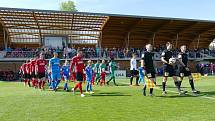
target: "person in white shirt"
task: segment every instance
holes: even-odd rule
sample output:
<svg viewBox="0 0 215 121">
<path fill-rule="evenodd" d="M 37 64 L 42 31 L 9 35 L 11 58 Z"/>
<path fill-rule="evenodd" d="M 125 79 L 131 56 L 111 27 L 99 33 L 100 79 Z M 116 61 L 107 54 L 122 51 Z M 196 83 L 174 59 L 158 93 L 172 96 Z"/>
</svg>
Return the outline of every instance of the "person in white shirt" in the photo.
<svg viewBox="0 0 215 121">
<path fill-rule="evenodd" d="M 137 65 L 136 54 L 134 53 L 133 52 L 132 57 L 130 61 L 130 75 L 131 73 L 130 81 L 130 86 L 132 86 L 133 78 L 136 77 L 136 86 L 140 85 L 138 83 L 139 78 L 137 69 Z"/>
</svg>

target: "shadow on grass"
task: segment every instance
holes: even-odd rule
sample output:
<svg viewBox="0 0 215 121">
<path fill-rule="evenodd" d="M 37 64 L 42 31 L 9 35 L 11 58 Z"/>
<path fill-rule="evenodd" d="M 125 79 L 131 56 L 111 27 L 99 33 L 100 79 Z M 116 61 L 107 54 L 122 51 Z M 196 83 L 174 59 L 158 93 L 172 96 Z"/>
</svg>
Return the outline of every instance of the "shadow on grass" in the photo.
<svg viewBox="0 0 215 121">
<path fill-rule="evenodd" d="M 129 86 L 129 84 L 119 83 L 116 84 L 119 86 Z M 109 83 L 109 85 L 105 84 L 105 86 L 115 86 L 114 83 Z"/>
<path fill-rule="evenodd" d="M 68 91 L 66 91 L 62 89 L 59 89 L 55 92 L 61 92 L 68 93 L 72 93 L 71 89 Z M 55 91 L 49 89 L 45 89 L 44 91 L 53 92 Z M 78 89 L 74 92 L 79 93 L 81 91 Z M 94 90 L 92 91 L 99 92 L 99 90 L 98 90 Z M 83 90 L 84 93 L 86 90 Z"/>
<path fill-rule="evenodd" d="M 203 96 L 201 95 L 168 95 L 164 96 L 156 96 L 156 97 L 169 98 L 183 98 L 196 97 Z"/>
<path fill-rule="evenodd" d="M 23 82 L 24 83 L 23 81 L 17 80 L 8 81 L 0 80 L 0 82 L 9 83 L 19 82 Z"/>
<path fill-rule="evenodd" d="M 119 82 L 118 86 L 129 86 L 129 84 L 120 84 Z"/>
<path fill-rule="evenodd" d="M 125 94 L 118 92 L 104 92 L 100 93 L 96 93 L 91 96 L 130 96 L 132 95 Z"/>
<path fill-rule="evenodd" d="M 205 95 L 203 96 L 208 96 L 212 97 L 215 96 L 215 91 L 209 91 L 207 92 L 202 92 L 199 94 Z"/>
<path fill-rule="evenodd" d="M 166 88 L 176 88 L 176 86 L 166 86 Z M 180 88 L 185 89 L 189 88 L 191 87 L 187 87 L 183 86 Z M 161 85 L 161 87 L 162 87 L 162 86 Z"/>
<path fill-rule="evenodd" d="M 177 93 L 174 93 L 174 95 L 172 94 L 168 95 L 168 94 L 165 96 L 161 95 L 163 96 L 157 96 L 155 97 L 169 98 L 183 98 L 196 97 L 209 96 L 208 94 L 201 92 L 200 94 L 196 94 L 190 93 L 182 95 L 177 95 Z M 213 92 L 214 94 L 215 96 L 215 91 Z"/>
</svg>

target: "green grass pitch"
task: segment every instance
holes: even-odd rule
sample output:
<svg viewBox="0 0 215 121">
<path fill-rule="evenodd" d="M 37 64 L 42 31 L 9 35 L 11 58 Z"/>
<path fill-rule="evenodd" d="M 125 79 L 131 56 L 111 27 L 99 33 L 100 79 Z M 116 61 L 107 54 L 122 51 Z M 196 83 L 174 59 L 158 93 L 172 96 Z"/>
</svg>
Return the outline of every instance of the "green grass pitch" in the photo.
<svg viewBox="0 0 215 121">
<path fill-rule="evenodd" d="M 159 86 L 154 90 L 154 96 L 152 97 L 142 95 L 142 86 L 134 86 L 132 87 L 128 86 L 129 82 L 129 79 L 116 79 L 120 86 L 95 86 L 94 89 L 95 94 L 91 95 L 87 95 L 84 98 L 80 97 L 79 92 L 76 92 L 76 95 L 72 95 L 71 92 L 65 92 L 61 90 L 54 92 L 46 90 L 44 91 L 37 90 L 32 88 L 24 87 L 22 82 L 0 82 L 0 121 L 215 121 L 215 77 L 204 77 L 199 81 L 195 82 L 196 88 L 202 93 L 195 97 L 191 93 L 184 96 L 180 96 L 176 93 L 176 89 L 171 78 L 168 80 L 167 89 L 168 94 L 164 97 Z M 187 79 L 185 79 L 182 85 L 184 90 L 188 90 L 190 93 L 190 87 Z M 157 82 L 160 86 L 162 79 L 158 77 Z M 72 83 L 70 83 L 71 88 Z"/>
</svg>

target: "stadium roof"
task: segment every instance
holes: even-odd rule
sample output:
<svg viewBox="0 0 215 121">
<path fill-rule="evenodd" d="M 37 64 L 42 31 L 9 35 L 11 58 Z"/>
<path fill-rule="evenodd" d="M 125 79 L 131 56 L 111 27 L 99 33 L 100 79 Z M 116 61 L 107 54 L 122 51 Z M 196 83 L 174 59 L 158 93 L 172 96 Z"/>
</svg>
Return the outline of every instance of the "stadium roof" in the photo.
<svg viewBox="0 0 215 121">
<path fill-rule="evenodd" d="M 213 41 L 215 34 L 215 21 L 197 20 L 190 19 L 168 18 L 160 17 L 138 16 L 125 15 L 111 14 L 95 13 L 77 12 L 68 12 L 48 10 L 23 9 L 13 8 L 0 8 L 0 22 L 2 26 L 7 34 L 11 43 L 16 43 L 20 42 L 27 43 L 38 43 L 42 42 L 44 36 L 50 35 L 55 36 L 68 36 L 71 43 L 79 41 L 79 42 L 90 43 L 88 42 L 96 43 L 100 43 L 104 47 L 143 47 L 147 43 L 151 43 L 155 45 L 163 44 L 169 41 L 173 42 L 176 47 L 182 44 L 186 44 L 190 46 L 195 48 L 200 47 L 207 47 Z"/>
<path fill-rule="evenodd" d="M 18 42 L 22 40 L 24 41 L 22 42 L 34 42 L 38 43 L 38 42 L 42 41 L 43 37 L 47 35 L 58 36 L 58 35 L 63 36 L 67 36 L 74 41 L 81 40 L 91 40 L 91 41 L 100 39 L 99 38 L 100 32 L 102 27 L 104 23 L 108 16 L 85 13 L 81 13 L 77 12 L 73 13 L 69 12 L 51 11 L 35 10 L 24 9 L 6 8 L 5 8 L 0 8 L 0 20 L 3 26 L 7 31 L 11 41 L 14 42 Z M 30 41 L 25 41 L 28 40 Z"/>
</svg>

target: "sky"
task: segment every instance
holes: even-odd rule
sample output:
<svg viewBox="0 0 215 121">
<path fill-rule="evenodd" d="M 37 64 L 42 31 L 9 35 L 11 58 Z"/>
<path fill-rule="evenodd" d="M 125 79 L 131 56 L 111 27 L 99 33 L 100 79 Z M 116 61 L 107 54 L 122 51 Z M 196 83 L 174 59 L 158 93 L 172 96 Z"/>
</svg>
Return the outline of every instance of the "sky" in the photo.
<svg viewBox="0 0 215 121">
<path fill-rule="evenodd" d="M 106 13 L 116 14 L 133 15 L 148 16 L 167 17 L 180 18 L 195 19 L 210 20 L 214 20 L 215 22 L 215 0 L 73 0 L 79 12 L 85 12 Z M 59 10 L 60 3 L 66 0 L 0 0 L 0 7 L 24 8 L 33 9 L 55 10 Z"/>
</svg>

